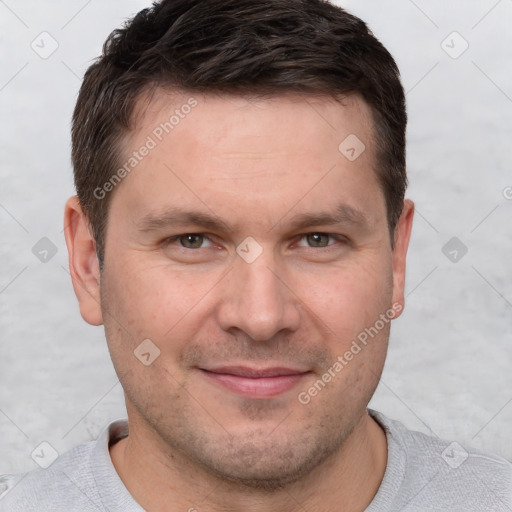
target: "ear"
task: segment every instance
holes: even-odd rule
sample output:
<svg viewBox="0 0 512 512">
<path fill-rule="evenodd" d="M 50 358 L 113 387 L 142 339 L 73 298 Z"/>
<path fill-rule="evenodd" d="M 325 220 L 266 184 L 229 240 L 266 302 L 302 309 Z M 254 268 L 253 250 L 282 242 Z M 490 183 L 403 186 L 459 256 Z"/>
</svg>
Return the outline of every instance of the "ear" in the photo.
<svg viewBox="0 0 512 512">
<path fill-rule="evenodd" d="M 67 202 L 65 207 L 64 226 L 66 243 L 68 251 L 69 266 L 73 287 L 78 300 L 81 314 L 86 323 L 97 326 L 103 324 L 100 301 L 100 273 L 99 264 L 96 252 L 96 244 L 88 229 L 88 223 L 80 205 L 77 196 L 73 196 Z"/>
<path fill-rule="evenodd" d="M 406 257 L 413 223 L 414 211 L 414 204 L 411 200 L 405 199 L 403 209 L 401 215 L 395 229 L 394 237 L 393 260 L 393 304 L 399 303 L 402 306 L 396 317 L 403 311 L 405 298 L 404 296 L 406 264 Z"/>
</svg>

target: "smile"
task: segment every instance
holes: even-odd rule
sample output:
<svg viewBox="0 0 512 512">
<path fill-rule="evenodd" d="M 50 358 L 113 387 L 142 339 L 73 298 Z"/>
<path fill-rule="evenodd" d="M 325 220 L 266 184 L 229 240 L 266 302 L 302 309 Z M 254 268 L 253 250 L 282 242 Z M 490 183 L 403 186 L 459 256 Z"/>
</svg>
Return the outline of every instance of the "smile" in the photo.
<svg viewBox="0 0 512 512">
<path fill-rule="evenodd" d="M 211 382 L 221 387 L 246 398 L 259 399 L 265 399 L 275 397 L 284 393 L 290 390 L 299 384 L 310 372 L 305 372 L 287 368 L 273 368 L 262 370 L 253 369 L 245 367 L 233 367 L 231 368 L 220 368 L 212 370 L 200 369 L 203 375 Z"/>
</svg>

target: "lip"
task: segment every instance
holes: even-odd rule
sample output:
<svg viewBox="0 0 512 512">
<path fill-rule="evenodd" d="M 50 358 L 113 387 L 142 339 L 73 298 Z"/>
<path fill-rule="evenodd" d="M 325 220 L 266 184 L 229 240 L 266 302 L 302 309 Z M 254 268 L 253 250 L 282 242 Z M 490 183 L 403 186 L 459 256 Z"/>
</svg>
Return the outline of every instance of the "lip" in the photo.
<svg viewBox="0 0 512 512">
<path fill-rule="evenodd" d="M 220 367 L 212 369 L 206 369 L 200 368 L 202 374 L 210 381 L 230 391 L 247 398 L 258 399 L 263 399 L 275 397 L 282 394 L 298 385 L 303 378 L 310 374 L 310 372 L 296 369 L 281 367 L 277 367 L 261 369 L 239 366 L 234 366 L 230 367 Z"/>
</svg>

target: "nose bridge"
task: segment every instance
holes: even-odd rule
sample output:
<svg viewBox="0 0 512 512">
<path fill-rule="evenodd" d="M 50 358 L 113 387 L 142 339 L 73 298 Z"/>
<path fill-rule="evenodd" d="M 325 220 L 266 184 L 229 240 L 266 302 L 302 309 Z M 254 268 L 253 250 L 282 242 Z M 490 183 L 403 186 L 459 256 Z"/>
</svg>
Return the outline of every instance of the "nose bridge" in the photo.
<svg viewBox="0 0 512 512">
<path fill-rule="evenodd" d="M 244 331 L 254 340 L 268 340 L 282 329 L 296 330 L 299 319 L 299 313 L 292 295 L 279 275 L 279 266 L 271 250 L 265 250 L 254 261 L 248 262 L 242 257 L 238 258 L 230 275 L 229 290 L 223 304 L 220 319 L 224 330 L 235 327 Z"/>
</svg>

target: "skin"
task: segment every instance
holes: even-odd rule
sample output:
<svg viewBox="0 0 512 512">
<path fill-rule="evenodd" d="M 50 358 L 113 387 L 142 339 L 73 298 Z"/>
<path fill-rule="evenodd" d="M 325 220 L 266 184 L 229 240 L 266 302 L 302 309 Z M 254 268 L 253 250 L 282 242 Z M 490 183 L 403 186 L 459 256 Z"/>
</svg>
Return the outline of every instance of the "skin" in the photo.
<svg viewBox="0 0 512 512">
<path fill-rule="evenodd" d="M 355 94 L 341 104 L 329 98 L 288 94 L 259 100 L 229 96 L 195 95 L 198 105 L 162 140 L 114 190 L 106 233 L 104 267 L 100 275 L 94 242 L 76 196 L 66 203 L 65 223 L 71 275 L 83 318 L 92 325 L 104 324 L 111 357 L 125 393 L 131 435 L 109 448 L 113 464 L 130 493 L 146 510 L 250 511 L 363 511 L 373 499 L 382 480 L 387 462 L 386 434 L 366 411 L 380 377 L 387 351 L 389 323 L 307 404 L 299 403 L 298 394 L 309 389 L 351 345 L 358 334 L 375 323 L 393 304 L 403 306 L 406 255 L 415 206 L 407 199 L 391 243 L 384 196 L 376 177 L 370 108 Z M 201 369 L 238 364 L 257 368 L 292 367 L 307 372 L 293 388 L 271 398 L 257 399 L 239 395 L 211 381 Z M 141 146 L 157 125 L 168 119 L 191 95 L 158 91 L 149 102 L 141 101 L 134 129 L 125 145 L 126 155 Z M 220 226 L 175 223 L 144 231 L 140 229 L 143 217 L 164 212 L 169 208 L 197 211 L 215 217 Z M 340 204 L 358 211 L 361 216 L 341 218 L 336 224 L 308 224 L 299 228 L 292 224 L 299 214 L 333 213 Z M 349 134 L 356 134 L 367 148 L 355 161 L 349 161 L 337 148 Z M 133 355 L 138 345 L 149 337 L 161 353 L 148 367 Z M 264 250 L 251 264 L 245 261 L 235 250 L 249 236 Z M 194 232 L 196 237 L 171 238 Z"/>
</svg>

